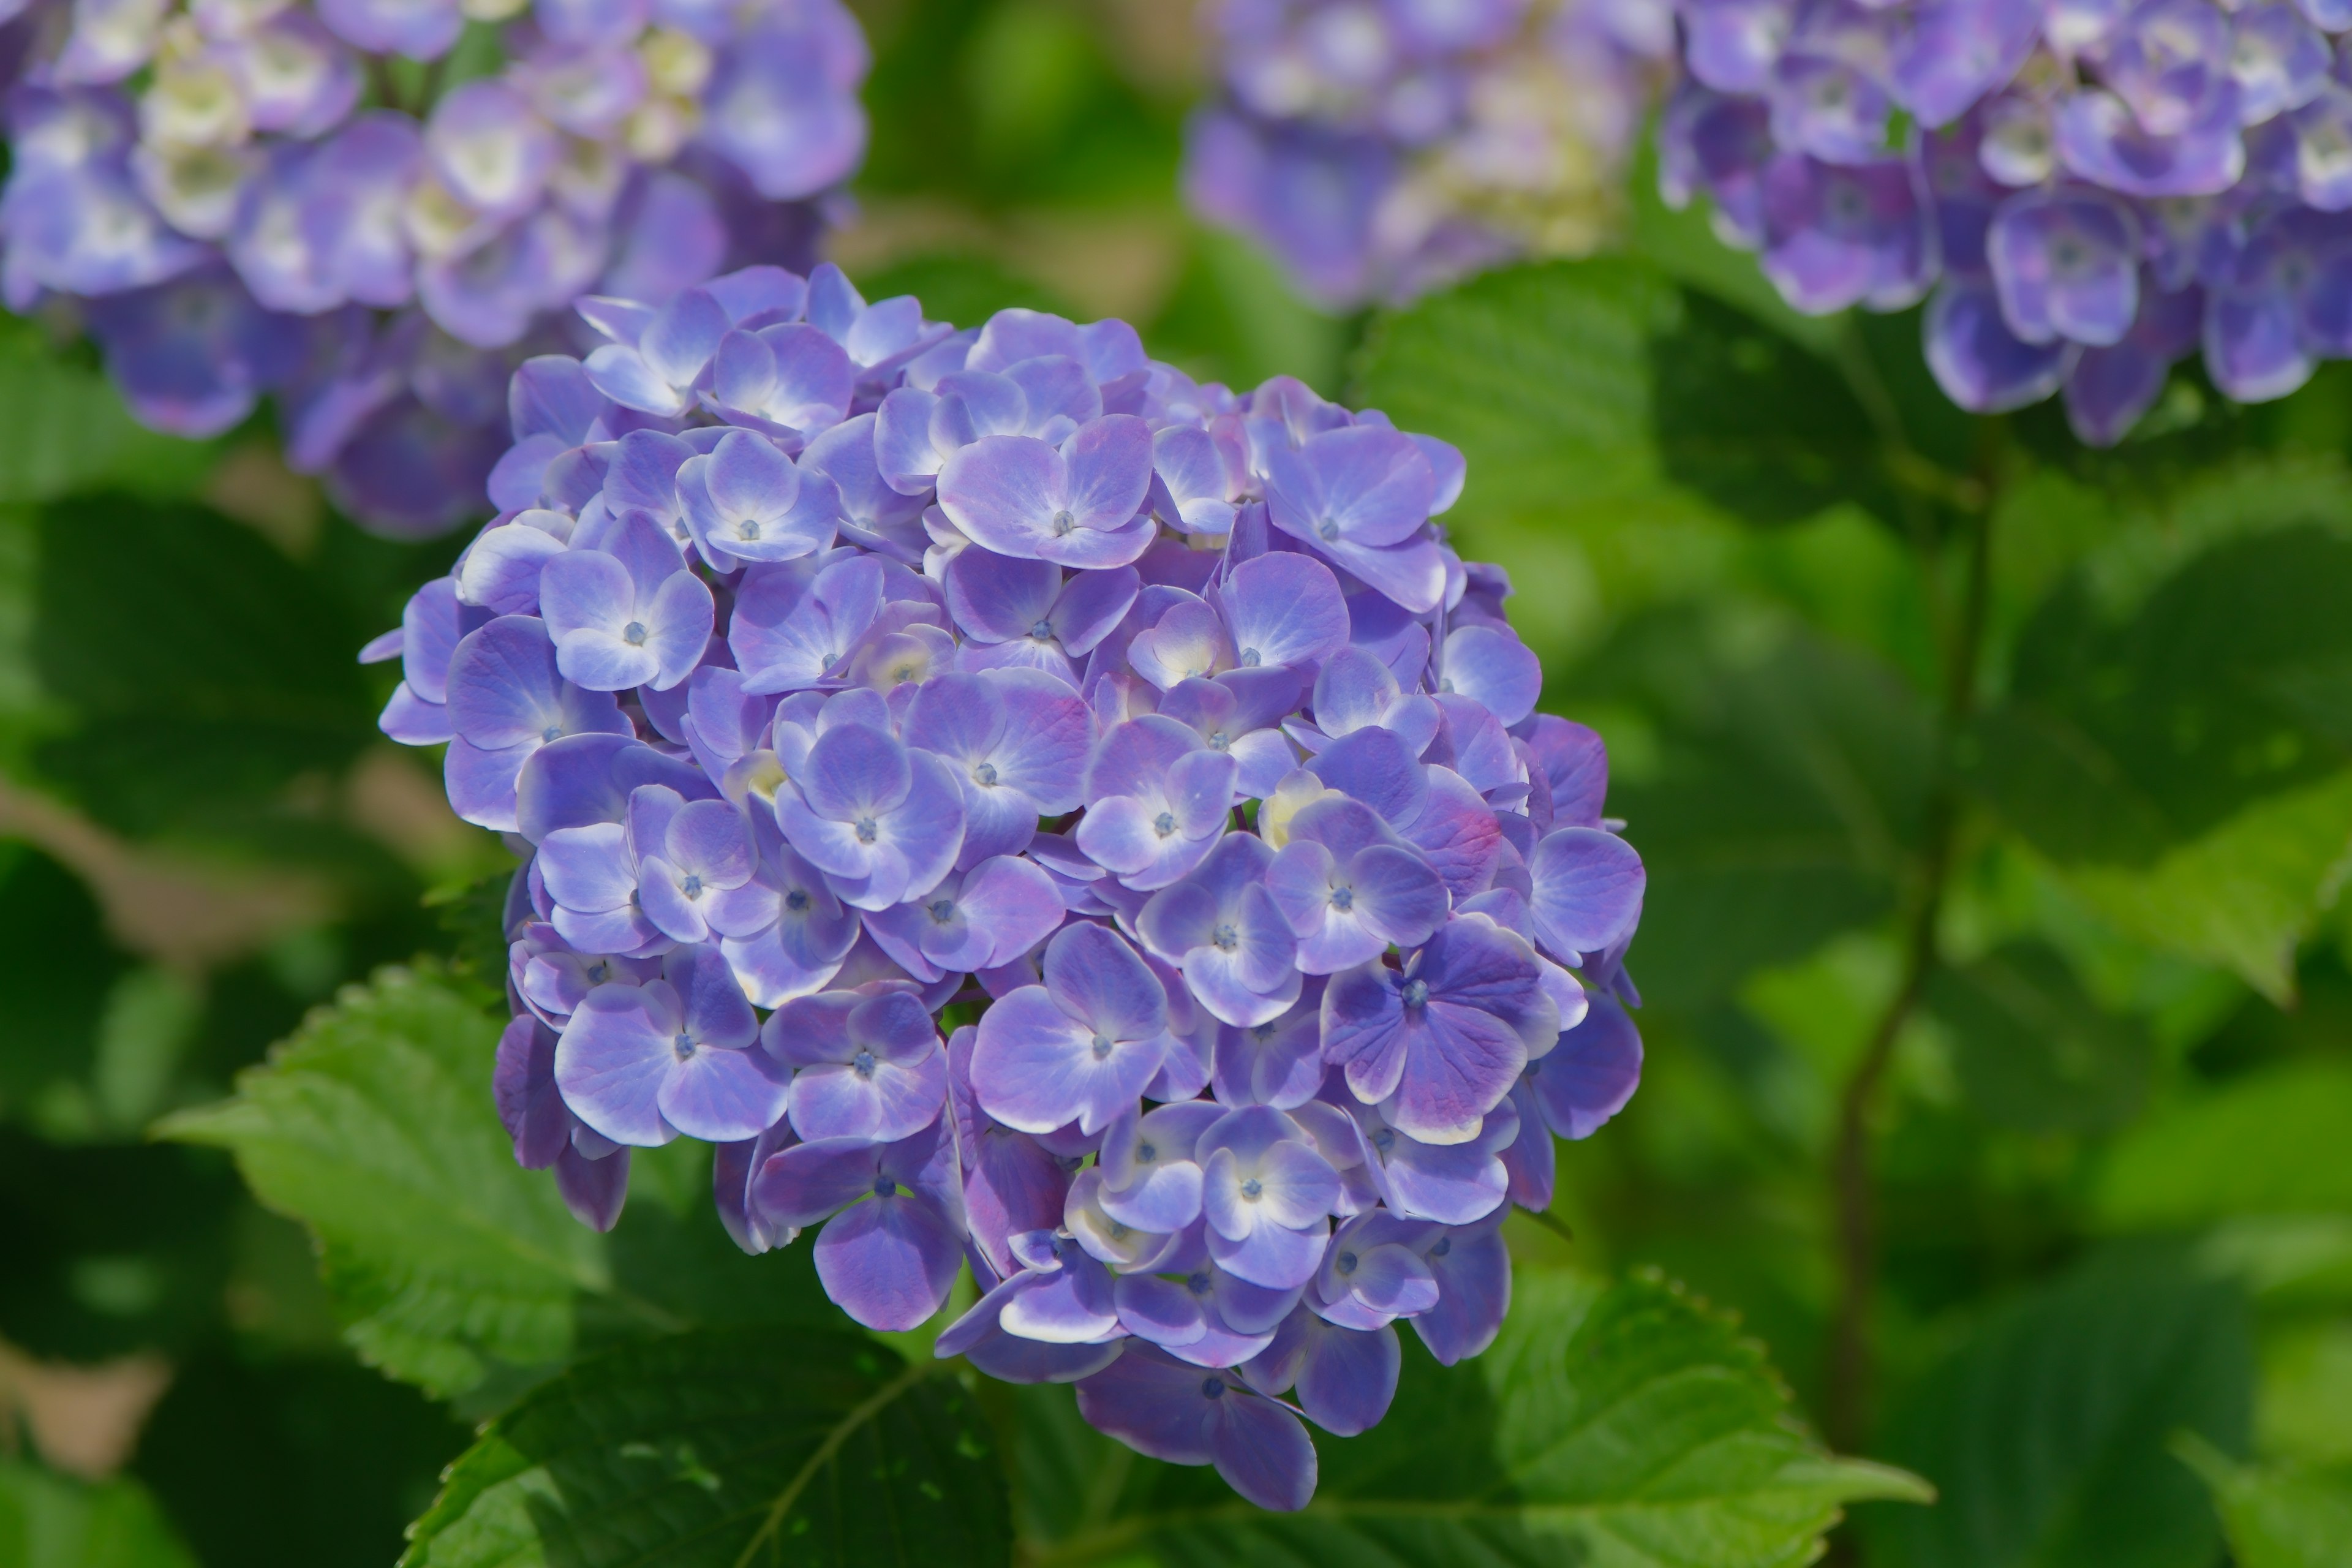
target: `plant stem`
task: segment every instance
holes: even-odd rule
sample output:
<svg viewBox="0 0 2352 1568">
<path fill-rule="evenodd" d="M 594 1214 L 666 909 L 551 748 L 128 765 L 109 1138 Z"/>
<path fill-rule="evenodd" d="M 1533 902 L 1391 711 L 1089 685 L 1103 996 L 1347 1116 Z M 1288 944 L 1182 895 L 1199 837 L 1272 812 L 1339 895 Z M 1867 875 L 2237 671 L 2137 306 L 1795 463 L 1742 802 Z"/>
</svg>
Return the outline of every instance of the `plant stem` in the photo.
<svg viewBox="0 0 2352 1568">
<path fill-rule="evenodd" d="M 1870 1332 L 1879 1248 L 1871 1164 L 1871 1116 L 1897 1038 L 1916 1009 L 1937 961 L 1937 931 L 1952 861 L 1960 802 L 1953 770 L 1953 746 L 1976 709 L 1977 675 L 1989 611 L 1991 527 L 1990 508 L 1967 511 L 1967 577 L 1960 616 L 1948 640 L 1934 778 L 1925 807 L 1921 853 L 1906 922 L 1902 979 L 1874 1027 L 1842 1095 L 1831 1173 L 1839 1281 L 1825 1374 L 1824 1422 L 1832 1446 L 1843 1452 L 1859 1452 L 1868 1436 L 1875 1370 Z"/>
</svg>

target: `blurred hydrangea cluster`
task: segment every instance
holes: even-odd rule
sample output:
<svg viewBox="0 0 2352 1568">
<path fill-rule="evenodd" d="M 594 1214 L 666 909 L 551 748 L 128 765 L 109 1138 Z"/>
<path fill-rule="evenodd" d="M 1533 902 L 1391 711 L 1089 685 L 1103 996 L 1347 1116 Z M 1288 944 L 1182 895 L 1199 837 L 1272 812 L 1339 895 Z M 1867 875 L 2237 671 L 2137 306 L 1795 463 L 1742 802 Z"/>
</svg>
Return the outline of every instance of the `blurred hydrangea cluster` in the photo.
<svg viewBox="0 0 2352 1568">
<path fill-rule="evenodd" d="M 1211 219 L 1253 235 L 1275 251 L 1304 289 L 1330 305 L 1402 300 L 1471 272 L 1520 257 L 1586 254 L 1608 237 L 1618 220 L 1625 162 L 1675 42 L 1669 0 L 1225 0 L 1213 11 L 1223 99 L 1192 124 L 1184 180 L 1190 202 Z"/>
<path fill-rule="evenodd" d="M 2352 353 L 2352 8 L 2330 0 L 1679 0 L 1685 81 L 1663 122 L 1662 180 L 1669 201 L 1706 194 L 1723 237 L 1754 250 L 1784 297 L 1801 311 L 1902 308 L 1927 295 L 1925 353 L 1942 387 L 1962 407 L 1991 413 L 2033 404 L 2062 389 L 2073 428 L 2088 443 L 2112 445 L 2151 406 L 2174 363 L 2201 346 L 2210 381 L 2235 401 L 2273 399 L 2301 385 L 2319 360 Z"/>
<path fill-rule="evenodd" d="M 583 1221 L 608 1227 L 622 1208 L 632 1147 L 711 1141 L 719 1215 L 755 1254 L 809 1230 L 823 1286 L 861 1324 L 905 1331 L 939 1314 L 966 1263 L 982 1293 L 937 1343 L 1000 1379 L 1074 1382 L 1087 1418 L 1149 1455 L 1218 1468 L 1248 1499 L 1295 1509 L 1313 1492 L 1316 1456 L 1299 1415 L 1346 1435 L 1379 1421 L 1397 1384 L 1402 1319 L 1447 1363 L 1491 1342 L 1510 1294 L 1502 1214 L 1550 1202 L 1555 1134 L 1589 1135 L 1633 1092 L 1642 1057 L 1622 960 L 1642 907 L 1643 867 L 1601 811 L 1607 757 L 1592 731 L 1535 710 L 1541 671 L 1503 617 L 1504 574 L 1456 558 L 1437 524 L 1465 477 L 1458 452 L 1277 379 L 1244 397 L 1147 360 L 1132 328 L 1012 310 L 957 332 L 902 298 L 867 304 L 830 265 L 810 277 L 755 267 L 683 291 L 662 308 L 591 298 L 580 310 L 611 339 L 585 358 L 532 358 L 512 384 L 513 444 L 492 481 L 500 514 L 364 657 L 404 661 L 383 728 L 401 742 L 445 744 L 451 805 L 530 857 L 509 900 L 512 1021 L 499 1048 L 495 1095 L 524 1165 L 549 1167 Z"/>
<path fill-rule="evenodd" d="M 502 448 L 507 382 L 525 353 L 567 344 L 565 307 L 592 289 L 656 300 L 747 260 L 808 265 L 823 219 L 816 203 L 861 161 L 866 125 L 856 95 L 869 64 L 864 34 L 837 0 L 0 0 L 11 165 L 0 208 L 0 297 L 20 313 L 58 296 L 78 305 L 132 413 L 156 429 L 201 438 L 232 427 L 274 393 L 292 466 L 325 475 L 345 510 L 388 532 L 434 532 L 478 508 L 484 474 Z"/>
</svg>

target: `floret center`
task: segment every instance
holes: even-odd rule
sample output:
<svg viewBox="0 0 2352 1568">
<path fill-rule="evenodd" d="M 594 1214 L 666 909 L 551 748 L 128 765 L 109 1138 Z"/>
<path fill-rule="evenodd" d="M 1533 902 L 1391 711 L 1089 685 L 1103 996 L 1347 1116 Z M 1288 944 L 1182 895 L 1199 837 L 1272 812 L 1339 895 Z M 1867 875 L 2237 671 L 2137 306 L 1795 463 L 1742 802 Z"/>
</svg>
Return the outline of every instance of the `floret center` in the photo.
<svg viewBox="0 0 2352 1568">
<path fill-rule="evenodd" d="M 647 639 L 649 630 L 640 622 L 632 620 L 624 626 L 623 633 L 623 640 L 629 645 L 635 647 L 643 646 Z"/>
<path fill-rule="evenodd" d="M 1353 902 L 1352 889 L 1343 886 L 1333 889 L 1329 900 L 1331 907 L 1344 912 L 1351 910 Z"/>
<path fill-rule="evenodd" d="M 1066 508 L 1056 511 L 1052 521 L 1052 531 L 1057 536 L 1066 536 L 1076 528 L 1076 520 L 1072 511 Z"/>
<path fill-rule="evenodd" d="M 850 1065 L 856 1075 L 862 1079 L 871 1079 L 876 1069 L 876 1059 L 870 1049 L 860 1048 L 853 1058 Z"/>
<path fill-rule="evenodd" d="M 975 781 L 984 787 L 993 787 L 999 783 L 999 776 L 992 763 L 983 762 L 972 768 L 972 775 Z"/>
<path fill-rule="evenodd" d="M 1176 828 L 1176 823 L 1171 812 L 1163 811 L 1153 820 L 1153 826 L 1158 835 L 1163 838 L 1171 836 Z"/>
<path fill-rule="evenodd" d="M 1097 1060 L 1107 1059 L 1114 1048 L 1114 1042 L 1105 1035 L 1098 1032 L 1092 1037 L 1091 1047 L 1093 1058 Z"/>
<path fill-rule="evenodd" d="M 676 1034 L 673 1042 L 674 1050 L 679 1061 L 683 1062 L 688 1060 L 696 1054 L 697 1046 L 686 1032 L 681 1031 Z"/>
<path fill-rule="evenodd" d="M 855 835 L 860 843 L 871 845 L 877 841 L 878 827 L 875 819 L 869 816 L 859 819 L 855 825 Z"/>
</svg>

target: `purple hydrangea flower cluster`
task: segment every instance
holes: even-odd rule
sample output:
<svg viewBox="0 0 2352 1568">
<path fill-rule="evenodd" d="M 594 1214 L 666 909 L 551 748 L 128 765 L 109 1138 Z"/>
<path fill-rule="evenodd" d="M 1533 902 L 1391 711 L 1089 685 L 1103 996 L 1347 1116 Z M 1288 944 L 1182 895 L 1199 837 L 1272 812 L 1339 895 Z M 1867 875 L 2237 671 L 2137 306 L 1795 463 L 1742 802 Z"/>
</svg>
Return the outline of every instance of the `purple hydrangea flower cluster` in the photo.
<svg viewBox="0 0 2352 1568">
<path fill-rule="evenodd" d="M 658 301 L 727 268 L 761 260 L 806 267 L 823 224 L 823 200 L 862 160 L 867 126 L 856 95 L 870 61 L 862 31 L 837 0 L 0 0 L 11 168 L 0 202 L 0 299 L 20 312 L 57 297 L 77 303 L 133 415 L 161 431 L 202 438 L 232 427 L 275 394 L 292 466 L 323 475 L 347 511 L 389 533 L 436 532 L 478 509 L 484 477 L 500 452 L 509 376 L 530 353 L 567 346 L 568 306 L 591 290 Z"/>
<path fill-rule="evenodd" d="M 2072 426 L 2086 443 L 2112 445 L 2154 404 L 2174 363 L 2200 348 L 2211 382 L 2233 401 L 2258 402 L 2294 391 L 2322 360 L 2352 354 L 2352 8 L 2323 0 L 1680 0 L 1682 54 L 1687 72 L 1662 122 L 1661 184 L 1673 203 L 1705 193 L 1724 239 L 1759 252 L 1764 270 L 1797 310 L 1899 309 L 1924 298 L 1927 361 L 1954 402 L 1980 413 L 2021 408 L 2061 391 Z"/>
<path fill-rule="evenodd" d="M 584 359 L 536 357 L 513 380 L 514 441 L 492 484 L 501 513 L 364 656 L 404 665 L 382 727 L 401 742 L 444 744 L 450 803 L 529 857 L 509 897 L 511 1023 L 499 1050 L 495 1093 L 522 1164 L 552 1169 L 575 1214 L 609 1227 L 624 1203 L 631 1151 L 684 1135 L 712 1142 L 718 1212 L 753 1254 L 809 1230 L 823 1286 L 861 1324 L 906 1331 L 940 1314 L 966 1266 L 980 1293 L 936 1344 L 1000 1379 L 1074 1383 L 1087 1420 L 1150 1455 L 1217 1468 L 1243 1495 L 1273 1509 L 1302 1506 L 1317 1472 L 1305 1419 L 1351 1435 L 1381 1419 L 1399 1376 L 1401 1321 L 1446 1363 L 1484 1349 L 1508 1303 L 1506 1205 L 1549 1204 L 1556 1134 L 1583 1138 L 1627 1101 L 1642 1062 L 1622 960 L 1643 905 L 1643 866 L 1602 811 L 1607 757 L 1591 730 L 1535 710 L 1541 671 L 1504 618 L 1505 574 L 1458 560 L 1437 522 L 1465 478 L 1458 452 L 1279 378 L 1242 397 L 1147 359 L 1131 327 L 1006 310 L 973 331 L 929 323 L 909 297 L 868 303 L 829 265 L 809 278 L 757 267 L 683 291 L 660 310 L 593 298 L 580 310 L 611 339 Z"/>
<path fill-rule="evenodd" d="M 1587 254 L 1610 235 L 1619 219 L 1623 166 L 1675 44 L 1668 0 L 1223 0 L 1213 12 L 1223 93 L 1191 127 L 1184 184 L 1195 209 L 1269 246 L 1305 290 L 1332 306 L 1405 299 L 1481 268 L 1522 257 Z"/>
</svg>

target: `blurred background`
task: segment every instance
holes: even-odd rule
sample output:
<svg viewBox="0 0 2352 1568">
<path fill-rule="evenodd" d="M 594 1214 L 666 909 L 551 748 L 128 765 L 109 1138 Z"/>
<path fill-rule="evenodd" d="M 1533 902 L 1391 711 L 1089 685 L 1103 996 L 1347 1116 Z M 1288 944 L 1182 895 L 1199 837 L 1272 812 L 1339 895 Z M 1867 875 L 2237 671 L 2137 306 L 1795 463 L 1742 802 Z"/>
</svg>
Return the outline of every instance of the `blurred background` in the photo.
<svg viewBox="0 0 2352 1568">
<path fill-rule="evenodd" d="M 2352 931 L 2336 897 L 2352 858 L 2352 371 L 2331 365 L 2294 398 L 2249 410 L 2222 403 L 2186 366 L 2131 443 L 2093 455 L 2046 408 L 1992 423 L 1952 411 L 1919 364 L 1917 314 L 1798 319 L 1693 215 L 1666 212 L 1641 160 L 1627 184 L 1624 263 L 1499 273 L 1400 316 L 1316 310 L 1251 242 L 1189 217 L 1177 194 L 1184 121 L 1207 82 L 1203 34 L 1173 0 L 865 0 L 874 141 L 832 254 L 872 297 L 915 292 L 931 317 L 970 323 L 1007 304 L 1135 321 L 1153 354 L 1239 387 L 1283 373 L 1464 446 L 1473 478 L 1452 523 L 1462 553 L 1510 570 L 1517 625 L 1547 662 L 1546 708 L 1596 725 L 1611 743 L 1616 814 L 1652 868 L 1648 914 L 1628 964 L 1645 993 L 1643 1087 L 1604 1133 L 1562 1151 L 1556 1227 L 1512 1221 L 1523 1259 L 1598 1274 L 1654 1263 L 1741 1318 L 1838 1446 L 1916 1468 L 1943 1490 L 1932 1510 L 1875 1505 L 1836 1549 L 1885 1564 L 2219 1564 L 2228 1552 L 2209 1492 L 2254 1459 L 2317 1468 L 2352 1464 Z M 257 1205 L 222 1152 L 146 1139 L 164 1112 L 217 1099 L 310 1008 L 376 966 L 474 942 L 506 852 L 446 813 L 434 761 L 383 742 L 373 721 L 397 671 L 352 658 L 462 542 L 390 543 L 354 531 L 280 462 L 267 417 L 205 444 L 149 435 L 125 416 L 89 352 L 13 317 L 0 321 L 0 1454 L 95 1483 L 120 1539 L 167 1529 L 209 1568 L 388 1564 L 474 1416 L 369 1372 L 344 1345 L 302 1229 Z M 43 1481 L 0 1499 L 36 1542 Z M 53 1533 L 42 1565 L 116 1561 Z M 2279 1563 L 2352 1561 L 2347 1533 Z M 1936 764 L 1942 724 L 1961 789 Z"/>
</svg>

